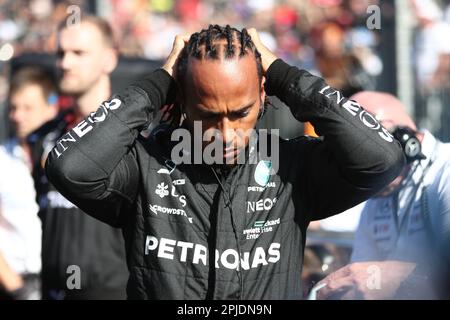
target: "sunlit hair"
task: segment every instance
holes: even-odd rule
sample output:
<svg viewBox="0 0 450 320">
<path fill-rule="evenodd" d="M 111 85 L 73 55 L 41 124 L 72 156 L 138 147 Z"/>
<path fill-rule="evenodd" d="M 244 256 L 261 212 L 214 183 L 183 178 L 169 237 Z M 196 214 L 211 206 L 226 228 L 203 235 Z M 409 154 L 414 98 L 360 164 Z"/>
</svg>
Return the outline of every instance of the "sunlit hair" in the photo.
<svg viewBox="0 0 450 320">
<path fill-rule="evenodd" d="M 114 35 L 113 29 L 112 28 L 108 21 L 98 16 L 82 14 L 81 16 L 80 23 L 88 23 L 92 25 L 97 28 L 101 35 L 107 47 L 118 50 L 118 45 Z M 69 27 L 67 23 L 65 18 L 58 26 L 58 32 Z"/>
</svg>

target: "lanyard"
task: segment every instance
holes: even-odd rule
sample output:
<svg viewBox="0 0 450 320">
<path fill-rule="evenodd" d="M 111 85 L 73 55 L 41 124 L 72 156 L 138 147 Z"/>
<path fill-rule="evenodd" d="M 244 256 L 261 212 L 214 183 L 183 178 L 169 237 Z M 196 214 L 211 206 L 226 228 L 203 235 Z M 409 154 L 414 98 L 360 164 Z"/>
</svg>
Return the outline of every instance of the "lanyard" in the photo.
<svg viewBox="0 0 450 320">
<path fill-rule="evenodd" d="M 404 228 L 406 221 L 408 221 L 410 211 L 415 201 L 418 190 L 422 187 L 422 192 L 426 189 L 422 185 L 424 179 L 428 171 L 432 165 L 434 161 L 433 156 L 424 169 L 419 180 L 415 186 L 412 192 L 406 208 L 404 213 L 402 217 L 399 222 L 398 212 L 399 208 L 399 191 L 392 197 L 394 208 L 393 212 L 394 214 L 394 219 L 396 227 L 396 237 L 395 244 L 392 248 L 396 248 L 402 231 Z M 419 168 L 420 164 L 419 162 L 413 170 L 412 169 L 411 180 L 415 171 Z"/>
</svg>

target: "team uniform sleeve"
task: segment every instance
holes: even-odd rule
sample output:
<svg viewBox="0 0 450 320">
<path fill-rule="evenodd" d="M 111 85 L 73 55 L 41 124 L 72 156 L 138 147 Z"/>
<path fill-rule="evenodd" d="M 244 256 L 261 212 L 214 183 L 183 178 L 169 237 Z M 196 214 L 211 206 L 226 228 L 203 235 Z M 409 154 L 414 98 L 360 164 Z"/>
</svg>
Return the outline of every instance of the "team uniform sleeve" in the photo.
<svg viewBox="0 0 450 320">
<path fill-rule="evenodd" d="M 102 221 L 114 226 L 120 226 L 123 218 L 122 213 L 132 206 L 136 196 L 139 179 L 139 170 L 134 145 L 139 134 L 152 120 L 156 111 L 163 105 L 171 103 L 175 97 L 176 85 L 172 77 L 164 70 L 158 69 L 146 78 L 131 85 L 122 92 L 106 102 L 58 140 L 46 161 L 46 173 L 51 183 L 67 198 L 85 212 Z"/>
<path fill-rule="evenodd" d="M 366 200 L 392 181 L 399 173 L 405 162 L 400 145 L 385 128 L 356 102 L 343 97 L 341 93 L 327 85 L 324 80 L 305 71 L 289 65 L 278 58 L 269 68 L 267 72 L 266 91 L 268 95 L 275 95 L 289 107 L 294 117 L 299 121 L 312 123 L 316 131 L 322 138 L 309 141 L 306 153 L 296 155 L 302 158 L 303 167 L 300 171 L 296 182 L 303 187 L 297 188 L 306 194 L 305 198 L 309 221 L 322 219 L 344 211 Z"/>
</svg>

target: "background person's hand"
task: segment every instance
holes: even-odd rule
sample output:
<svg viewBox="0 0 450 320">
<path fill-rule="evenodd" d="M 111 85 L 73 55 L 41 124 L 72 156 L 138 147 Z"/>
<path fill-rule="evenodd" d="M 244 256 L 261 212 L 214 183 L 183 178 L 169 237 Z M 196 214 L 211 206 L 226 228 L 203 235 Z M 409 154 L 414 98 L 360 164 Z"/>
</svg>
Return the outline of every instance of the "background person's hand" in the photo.
<svg viewBox="0 0 450 320">
<path fill-rule="evenodd" d="M 167 59 L 165 63 L 162 67 L 165 70 L 173 77 L 175 78 L 175 74 L 177 62 L 180 54 L 183 49 L 188 42 L 190 37 L 189 33 L 184 35 L 177 35 L 175 38 L 173 45 L 172 50 Z"/>
<path fill-rule="evenodd" d="M 248 32 L 256 48 L 259 52 L 261 55 L 262 65 L 264 74 L 266 73 L 270 66 L 278 57 L 265 46 L 262 42 L 260 38 L 256 29 L 254 28 L 250 28 L 249 27 Z"/>
<path fill-rule="evenodd" d="M 322 300 L 331 299 L 372 300 L 393 299 L 404 280 L 412 273 L 416 266 L 416 263 L 397 261 L 372 261 L 368 262 L 358 262 L 350 264 L 330 274 L 316 285 L 326 284 L 326 286 L 317 292 L 317 299 Z"/>
</svg>

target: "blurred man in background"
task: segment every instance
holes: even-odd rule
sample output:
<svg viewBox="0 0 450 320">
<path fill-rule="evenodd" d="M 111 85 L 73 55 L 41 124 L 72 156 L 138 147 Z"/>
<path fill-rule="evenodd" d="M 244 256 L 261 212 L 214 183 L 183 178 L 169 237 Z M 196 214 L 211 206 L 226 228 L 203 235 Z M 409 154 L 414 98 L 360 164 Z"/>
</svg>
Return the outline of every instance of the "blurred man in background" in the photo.
<svg viewBox="0 0 450 320">
<path fill-rule="evenodd" d="M 9 116 L 17 138 L 16 142 L 18 143 L 25 153 L 26 161 L 31 170 L 32 164 L 31 153 L 27 140 L 31 133 L 32 133 L 45 123 L 53 119 L 58 113 L 56 89 L 56 85 L 52 77 L 44 70 L 38 67 L 24 67 L 13 76 L 10 87 L 10 101 Z"/>
<path fill-rule="evenodd" d="M 326 287 L 320 290 L 318 296 L 323 299 L 332 298 L 357 299 L 417 299 L 448 298 L 448 279 L 450 232 L 450 144 L 443 144 L 426 130 L 418 131 L 414 123 L 399 100 L 388 94 L 372 92 L 361 92 L 352 98 L 365 106 L 366 110 L 370 112 L 401 142 L 407 161 L 400 175 L 386 188 L 376 196 L 366 202 L 356 234 L 353 253 L 351 259 L 352 263 L 328 276 L 322 283 L 326 283 Z M 442 283 L 445 287 L 437 285 Z"/>
<path fill-rule="evenodd" d="M 38 299 L 42 296 L 40 290 L 41 252 L 41 223 L 38 217 L 38 207 L 35 200 L 36 195 L 31 175 L 31 156 L 27 141 L 27 137 L 44 123 L 53 118 L 57 113 L 55 89 L 55 84 L 51 76 L 41 69 L 36 67 L 24 67 L 17 72 L 11 80 L 9 94 L 9 114 L 15 136 L 0 147 L 0 291 L 0 298 L 21 299 Z"/>
<path fill-rule="evenodd" d="M 56 141 L 80 119 L 90 114 L 96 106 L 110 97 L 111 87 L 109 76 L 117 65 L 117 55 L 111 29 L 107 22 L 97 17 L 83 16 L 80 23 L 69 26 L 62 23 L 58 35 L 58 68 L 60 72 L 59 88 L 63 94 L 73 97 L 73 107 L 63 112 L 54 120 L 46 124 L 37 131 L 31 142 L 33 152 L 35 179 L 43 225 L 42 267 L 44 298 L 49 299 L 125 299 L 125 290 L 128 273 L 125 261 L 124 241 L 121 232 L 88 216 L 57 192 L 47 179 L 42 166 L 50 149 L 55 145 Z"/>
</svg>

